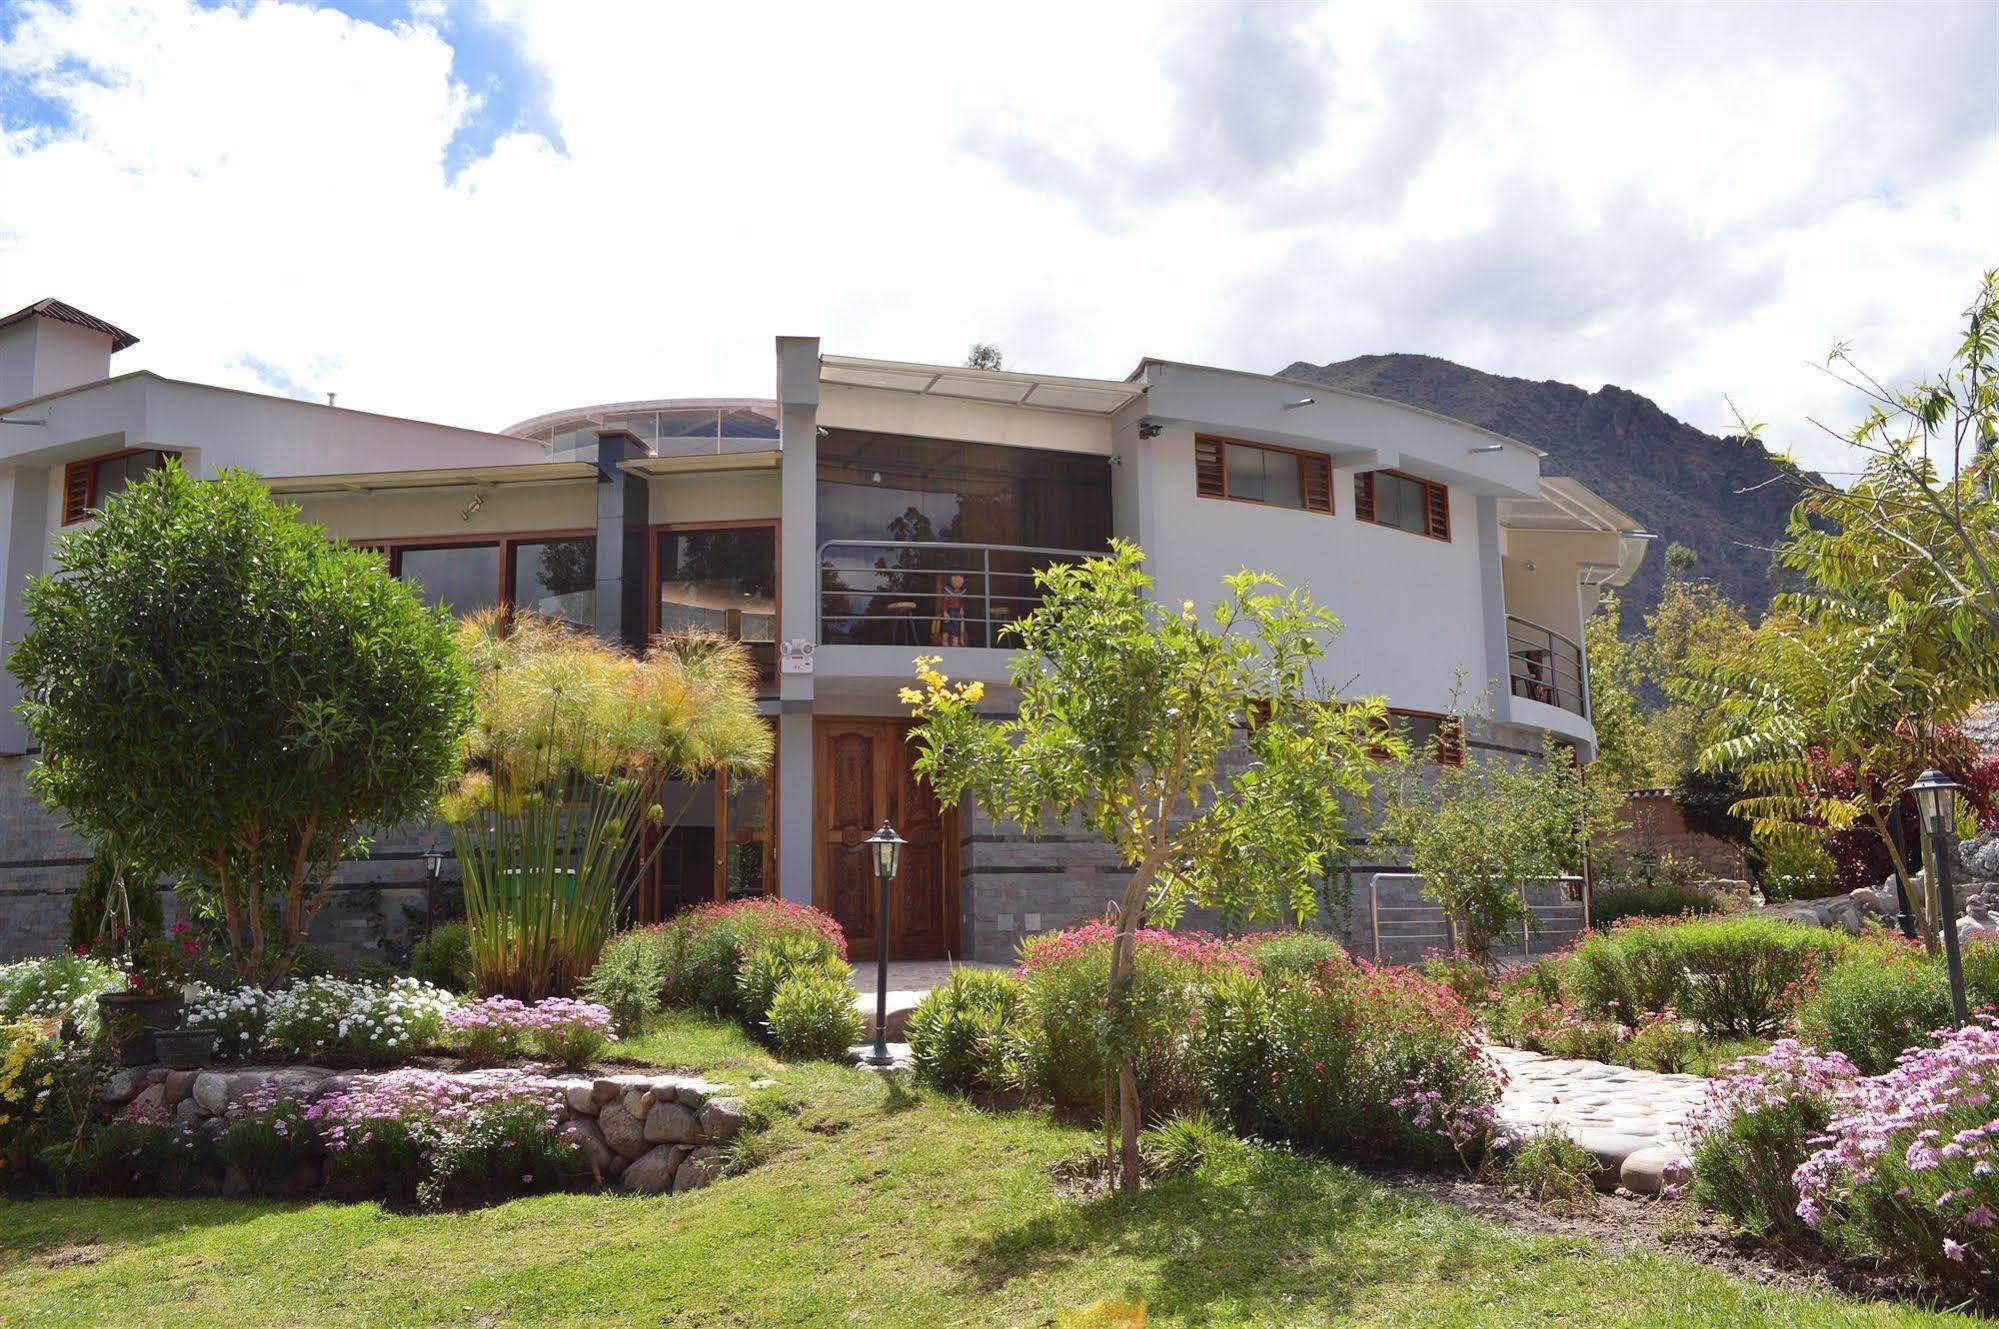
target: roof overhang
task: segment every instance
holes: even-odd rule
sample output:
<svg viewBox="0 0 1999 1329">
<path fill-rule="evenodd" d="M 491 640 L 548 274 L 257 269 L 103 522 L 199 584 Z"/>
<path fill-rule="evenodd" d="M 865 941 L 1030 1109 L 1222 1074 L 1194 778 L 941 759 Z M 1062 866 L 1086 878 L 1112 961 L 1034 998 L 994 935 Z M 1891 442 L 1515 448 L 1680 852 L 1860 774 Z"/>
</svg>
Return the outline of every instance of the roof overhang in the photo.
<svg viewBox="0 0 1999 1329">
<path fill-rule="evenodd" d="M 763 451 L 731 453 L 630 458 L 617 464 L 621 470 L 648 478 L 673 474 L 761 470 L 778 468 L 782 453 L 774 447 Z"/>
<path fill-rule="evenodd" d="M 1111 380 L 1086 379 L 827 355 L 820 356 L 820 383 L 1011 406 L 1108 416 L 1143 394 L 1143 385 Z"/>
<path fill-rule="evenodd" d="M 262 482 L 272 493 L 296 496 L 402 490 L 568 483 L 595 480 L 598 468 L 581 460 L 481 466 L 314 475 L 262 477 Z"/>
<path fill-rule="evenodd" d="M 1499 502 L 1500 523 L 1503 529 L 1541 532 L 1616 535 L 1618 542 L 1616 563 L 1589 563 L 1583 566 L 1583 580 L 1592 585 L 1620 586 L 1628 582 L 1641 564 L 1647 547 L 1656 536 L 1641 529 L 1638 522 L 1570 476 L 1542 476 L 1537 499 L 1506 499 Z"/>
</svg>

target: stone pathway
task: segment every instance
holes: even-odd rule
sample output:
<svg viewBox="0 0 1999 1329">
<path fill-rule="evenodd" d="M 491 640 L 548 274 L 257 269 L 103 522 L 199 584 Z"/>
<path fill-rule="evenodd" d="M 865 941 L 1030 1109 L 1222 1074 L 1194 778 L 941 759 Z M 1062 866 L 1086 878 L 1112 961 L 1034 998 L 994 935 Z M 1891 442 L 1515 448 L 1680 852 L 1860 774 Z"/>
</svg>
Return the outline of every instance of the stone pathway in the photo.
<svg viewBox="0 0 1999 1329">
<path fill-rule="evenodd" d="M 1489 1044 L 1486 1050 L 1510 1077 L 1498 1111 L 1502 1124 L 1517 1133 L 1556 1127 L 1598 1158 L 1606 1171 L 1631 1190 L 1652 1194 L 1675 1179 L 1669 1164 L 1679 1157 L 1685 1140 L 1684 1124 L 1689 1111 L 1703 1099 L 1708 1081 L 1697 1075 L 1659 1073 L 1591 1061 L 1565 1059 Z"/>
</svg>

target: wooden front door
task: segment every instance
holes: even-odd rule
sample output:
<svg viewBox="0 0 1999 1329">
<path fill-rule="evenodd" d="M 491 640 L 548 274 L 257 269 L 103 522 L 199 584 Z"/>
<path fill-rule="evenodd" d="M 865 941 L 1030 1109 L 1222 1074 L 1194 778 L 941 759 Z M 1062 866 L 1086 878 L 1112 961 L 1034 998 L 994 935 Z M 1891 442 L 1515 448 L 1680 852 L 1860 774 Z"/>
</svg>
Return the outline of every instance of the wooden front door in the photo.
<svg viewBox="0 0 1999 1329">
<path fill-rule="evenodd" d="M 887 819 L 906 840 L 890 892 L 889 949 L 893 959 L 943 959 L 957 948 L 956 848 L 952 819 L 940 809 L 932 792 L 911 775 L 907 720 L 877 718 L 833 719 L 815 719 L 815 905 L 838 920 L 846 934 L 852 959 L 865 962 L 876 954 L 878 893 L 868 852 L 855 849 Z"/>
</svg>

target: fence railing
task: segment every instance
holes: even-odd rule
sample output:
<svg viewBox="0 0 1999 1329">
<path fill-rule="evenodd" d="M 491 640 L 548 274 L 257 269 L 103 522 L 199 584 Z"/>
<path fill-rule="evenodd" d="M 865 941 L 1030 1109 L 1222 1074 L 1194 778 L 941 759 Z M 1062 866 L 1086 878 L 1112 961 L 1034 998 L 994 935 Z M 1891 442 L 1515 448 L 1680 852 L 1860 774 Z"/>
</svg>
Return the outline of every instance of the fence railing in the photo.
<svg viewBox="0 0 1999 1329">
<path fill-rule="evenodd" d="M 1077 562 L 1094 555 L 1085 550 L 954 542 L 833 540 L 820 545 L 819 641 L 829 644 L 1004 647 L 1003 629 L 1040 603 L 1033 573 L 1052 564 Z"/>
<path fill-rule="evenodd" d="M 1589 713 L 1588 682 L 1583 650 L 1576 642 L 1551 629 L 1510 613 L 1506 618 L 1511 695 L 1558 707 L 1588 719 Z"/>
</svg>

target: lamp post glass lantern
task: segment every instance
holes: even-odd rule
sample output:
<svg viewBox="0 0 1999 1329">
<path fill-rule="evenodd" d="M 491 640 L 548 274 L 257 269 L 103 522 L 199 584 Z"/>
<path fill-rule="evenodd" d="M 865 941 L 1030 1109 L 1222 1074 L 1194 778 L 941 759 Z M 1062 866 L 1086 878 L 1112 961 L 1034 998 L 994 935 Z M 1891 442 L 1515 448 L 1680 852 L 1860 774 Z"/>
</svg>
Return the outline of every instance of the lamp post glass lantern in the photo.
<svg viewBox="0 0 1999 1329">
<path fill-rule="evenodd" d="M 888 985 L 888 944 L 891 882 L 898 866 L 900 849 L 906 841 L 885 820 L 876 833 L 861 843 L 869 850 L 878 885 L 878 908 L 875 926 L 877 941 L 877 1002 L 874 1045 L 866 1060 L 868 1064 L 881 1067 L 892 1065 L 893 1059 L 888 1050 L 886 1036 L 886 1009 Z"/>
<path fill-rule="evenodd" d="M 1925 839 L 1925 861 L 1928 867 L 1936 916 L 1942 935 L 1955 1027 L 1961 1028 L 1969 1021 L 1957 927 L 1956 905 L 1950 864 L 1955 850 L 1952 842 L 1955 826 L 1955 798 L 1961 787 L 1940 770 L 1926 770 L 1907 791 L 1915 798 Z"/>
</svg>

